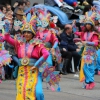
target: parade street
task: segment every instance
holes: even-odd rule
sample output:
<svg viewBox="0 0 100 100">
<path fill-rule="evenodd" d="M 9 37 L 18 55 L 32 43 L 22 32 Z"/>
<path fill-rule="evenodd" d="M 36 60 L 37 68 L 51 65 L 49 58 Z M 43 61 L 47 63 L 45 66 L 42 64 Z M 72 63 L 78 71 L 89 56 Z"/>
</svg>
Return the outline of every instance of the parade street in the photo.
<svg viewBox="0 0 100 100">
<path fill-rule="evenodd" d="M 46 88 L 46 84 L 47 83 L 43 82 L 43 87 L 45 95 L 45 100 L 100 100 L 100 76 L 97 76 L 96 74 L 95 78 L 96 82 L 96 87 L 92 90 L 88 90 L 82 89 L 82 83 L 79 82 L 78 77 L 74 77 L 74 74 L 69 74 L 65 76 L 62 76 L 60 84 L 61 88 L 61 92 L 51 92 L 51 90 L 47 90 Z M 9 80 L 7 81 L 3 81 L 1 85 L 0 83 L 0 100 L 15 100 L 16 91 L 15 82 L 16 81 Z"/>
</svg>

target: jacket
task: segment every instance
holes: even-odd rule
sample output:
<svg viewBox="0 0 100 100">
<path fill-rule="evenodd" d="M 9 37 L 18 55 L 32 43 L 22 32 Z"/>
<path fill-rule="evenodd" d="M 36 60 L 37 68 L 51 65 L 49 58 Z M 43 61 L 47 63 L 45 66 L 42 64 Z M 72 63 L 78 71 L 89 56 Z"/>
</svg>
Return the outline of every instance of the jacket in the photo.
<svg viewBox="0 0 100 100">
<path fill-rule="evenodd" d="M 64 32 L 60 35 L 61 40 L 60 47 L 63 48 L 64 48 L 68 51 L 76 51 L 77 47 L 73 40 L 74 38 L 74 34 L 68 35 Z"/>
</svg>

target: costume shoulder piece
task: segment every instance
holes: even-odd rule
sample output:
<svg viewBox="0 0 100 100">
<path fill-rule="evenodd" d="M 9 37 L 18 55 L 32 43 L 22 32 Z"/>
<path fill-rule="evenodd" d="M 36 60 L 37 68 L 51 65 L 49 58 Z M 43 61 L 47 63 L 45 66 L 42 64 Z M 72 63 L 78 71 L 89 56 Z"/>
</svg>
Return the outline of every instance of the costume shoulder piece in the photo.
<svg viewBox="0 0 100 100">
<path fill-rule="evenodd" d="M 95 32 L 92 32 L 93 35 L 97 35 L 97 36 L 99 35 Z"/>
<path fill-rule="evenodd" d="M 41 40 L 37 38 L 33 38 L 30 42 L 30 44 L 38 45 L 43 44 L 42 40 Z"/>
</svg>

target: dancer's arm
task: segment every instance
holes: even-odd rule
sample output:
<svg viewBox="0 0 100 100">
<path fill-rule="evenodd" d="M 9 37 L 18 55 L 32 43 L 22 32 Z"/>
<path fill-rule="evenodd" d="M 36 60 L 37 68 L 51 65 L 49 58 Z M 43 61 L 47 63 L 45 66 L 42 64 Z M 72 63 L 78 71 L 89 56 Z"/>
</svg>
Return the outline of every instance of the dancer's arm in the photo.
<svg viewBox="0 0 100 100">
<path fill-rule="evenodd" d="M 95 33 L 92 37 L 92 41 L 91 42 L 87 42 L 87 44 L 97 46 L 99 41 L 98 42 L 99 38 L 98 40 L 98 35 L 96 34 Z"/>
<path fill-rule="evenodd" d="M 14 46 L 15 46 L 15 45 L 17 41 L 15 39 L 11 38 L 11 37 L 9 33 L 7 33 L 6 35 L 5 33 L 4 40 L 6 41 L 10 44 Z"/>
<path fill-rule="evenodd" d="M 39 55 L 40 57 L 37 61 L 34 66 L 37 67 L 39 67 L 45 62 L 49 55 L 49 53 L 43 45 L 41 45 L 39 49 L 41 50 L 37 50 L 39 51 L 36 53 L 41 53 Z"/>
<path fill-rule="evenodd" d="M 51 33 L 51 35 L 50 42 L 51 42 L 53 46 L 51 47 L 55 49 L 58 45 L 58 40 L 55 34 L 53 33 Z"/>
</svg>

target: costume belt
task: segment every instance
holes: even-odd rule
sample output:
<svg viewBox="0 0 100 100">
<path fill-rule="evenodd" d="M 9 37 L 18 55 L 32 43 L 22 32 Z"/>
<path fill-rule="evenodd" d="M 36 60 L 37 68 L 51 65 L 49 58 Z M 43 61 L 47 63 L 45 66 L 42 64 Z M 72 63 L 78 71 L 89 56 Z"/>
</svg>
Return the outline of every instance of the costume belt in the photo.
<svg viewBox="0 0 100 100">
<path fill-rule="evenodd" d="M 86 45 L 85 48 L 88 48 L 93 49 L 97 47 L 93 46 L 90 46 Z"/>
<path fill-rule="evenodd" d="M 24 58 L 19 59 L 19 66 L 28 66 L 26 65 L 30 66 L 34 66 L 34 65 L 37 60 L 38 59 L 34 59 L 26 57 Z"/>
</svg>

